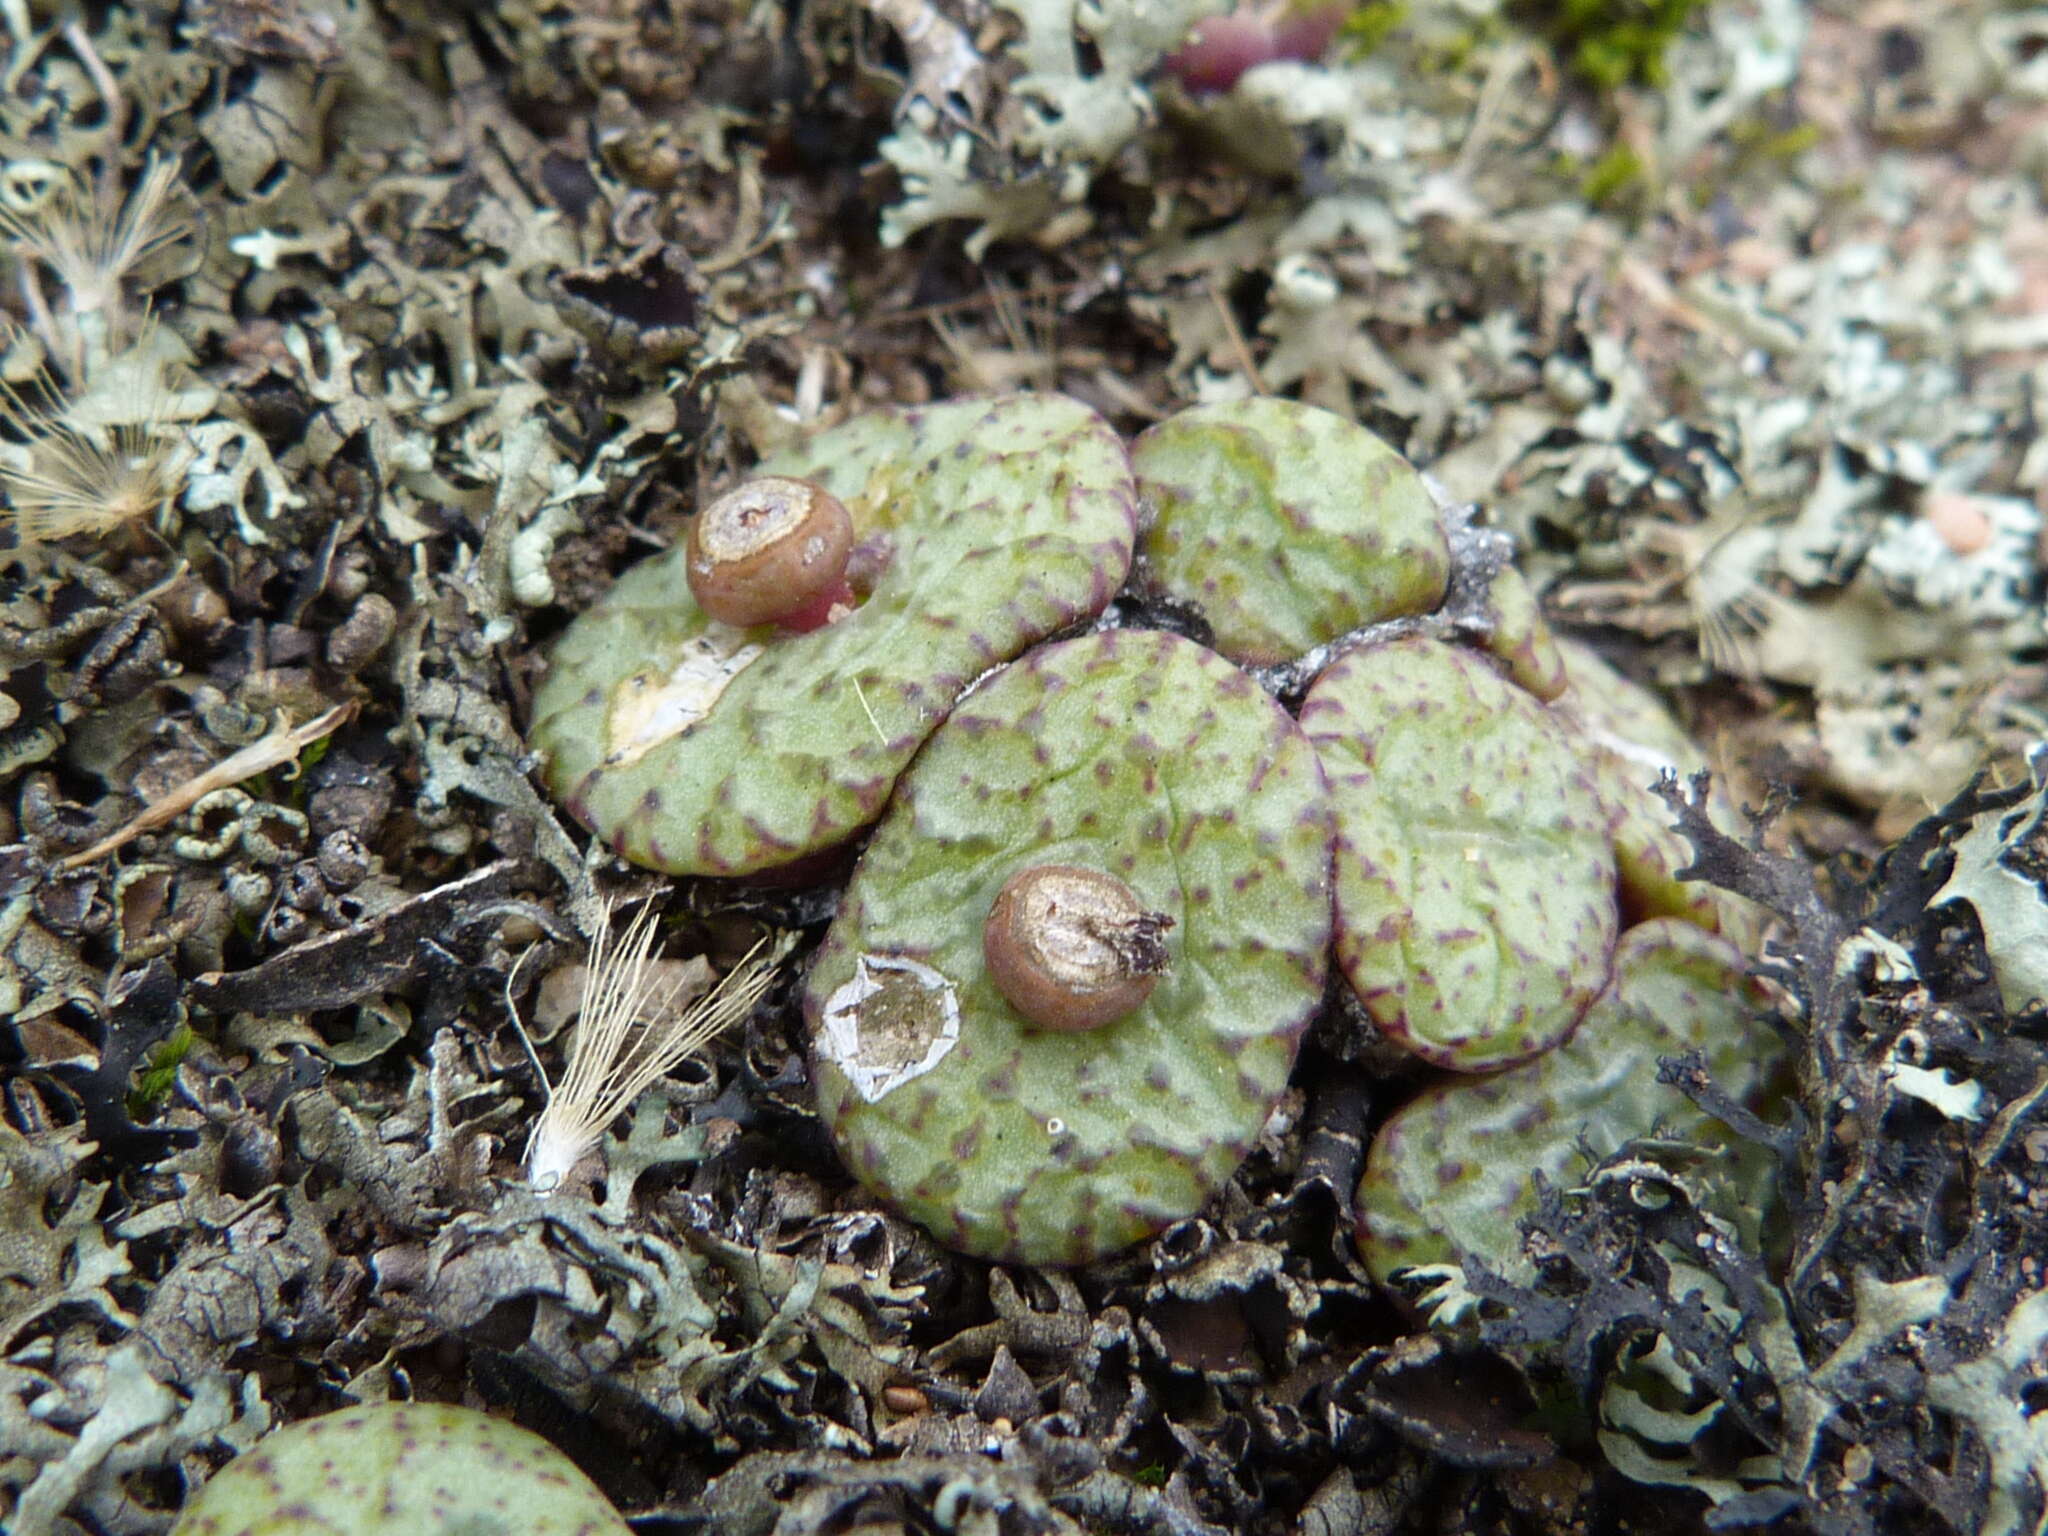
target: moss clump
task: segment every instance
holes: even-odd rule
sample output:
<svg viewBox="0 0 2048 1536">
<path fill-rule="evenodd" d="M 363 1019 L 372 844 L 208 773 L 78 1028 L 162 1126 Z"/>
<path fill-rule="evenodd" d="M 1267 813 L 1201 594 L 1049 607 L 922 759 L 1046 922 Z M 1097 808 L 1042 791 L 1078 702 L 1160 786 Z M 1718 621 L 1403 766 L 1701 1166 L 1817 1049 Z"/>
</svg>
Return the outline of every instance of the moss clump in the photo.
<svg viewBox="0 0 2048 1536">
<path fill-rule="evenodd" d="M 1573 71 L 1594 86 L 1610 91 L 1633 83 L 1660 87 L 1667 81 L 1664 59 L 1668 48 L 1694 13 L 1702 9 L 1703 0 L 1522 0 L 1514 14 L 1548 39 Z"/>
</svg>

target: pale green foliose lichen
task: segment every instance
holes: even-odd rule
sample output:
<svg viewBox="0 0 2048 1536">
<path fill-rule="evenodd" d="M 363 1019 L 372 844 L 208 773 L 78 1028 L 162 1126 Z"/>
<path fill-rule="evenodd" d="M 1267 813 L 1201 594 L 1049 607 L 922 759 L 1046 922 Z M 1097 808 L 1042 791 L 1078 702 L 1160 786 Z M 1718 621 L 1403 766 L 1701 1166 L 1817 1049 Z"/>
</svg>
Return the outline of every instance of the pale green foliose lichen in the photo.
<svg viewBox="0 0 2048 1536">
<path fill-rule="evenodd" d="M 1224 8 L 1227 0 L 1014 0 L 1004 7 L 1020 24 L 1008 48 L 1008 61 L 1016 70 L 983 132 L 971 132 L 957 118 L 936 112 L 929 97 L 964 98 L 958 82 L 935 91 L 916 68 L 895 130 L 879 149 L 901 178 L 905 197 L 882 213 L 880 228 L 885 245 L 900 245 L 919 230 L 948 219 L 975 219 L 981 225 L 964 243 L 970 256 L 977 258 L 995 239 L 1044 237 L 1053 228 L 1076 234 L 1090 221 L 1084 202 L 1094 176 L 1124 154 L 1159 117 L 1148 75 L 1202 18 Z"/>
<path fill-rule="evenodd" d="M 2016 807 L 1981 813 L 1955 845 L 1952 874 L 1933 902 L 1965 901 L 1978 916 L 1986 948 L 2005 1008 L 2014 1014 L 2048 998 L 2048 893 L 2038 878 L 2005 862 L 2005 856 L 2037 839 L 2048 812 L 2048 748 L 2039 748 L 2032 759 L 2033 794 Z"/>
</svg>

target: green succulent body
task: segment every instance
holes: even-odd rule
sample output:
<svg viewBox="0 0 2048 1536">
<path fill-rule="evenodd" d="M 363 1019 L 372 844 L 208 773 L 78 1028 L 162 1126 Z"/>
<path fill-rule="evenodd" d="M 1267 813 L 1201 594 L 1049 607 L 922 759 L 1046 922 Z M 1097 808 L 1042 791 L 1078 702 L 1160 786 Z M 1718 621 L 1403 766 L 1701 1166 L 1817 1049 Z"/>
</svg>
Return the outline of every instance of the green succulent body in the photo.
<svg viewBox="0 0 2048 1536">
<path fill-rule="evenodd" d="M 549 786 L 575 816 L 631 861 L 673 873 L 735 875 L 769 870 L 837 846 L 877 816 L 905 765 L 972 679 L 1050 633 L 1101 611 L 1124 582 L 1135 528 L 1135 492 L 1123 444 L 1094 411 L 1056 396 L 1016 396 L 863 415 L 762 466 L 764 472 L 817 480 L 844 502 L 855 524 L 858 606 L 844 619 L 803 635 L 714 624 L 691 598 L 682 549 L 633 567 L 559 641 L 535 703 L 531 742 L 542 754 Z"/>
<path fill-rule="evenodd" d="M 1680 919 L 1662 918 L 1639 925 L 1621 937 L 1613 978 L 1569 1042 L 1519 1067 L 1481 1078 L 1446 1078 L 1395 1112 L 1373 1141 L 1357 1201 L 1362 1250 L 1373 1275 L 1385 1284 L 1410 1267 L 1455 1264 L 1467 1253 L 1523 1282 L 1531 1276 L 1518 1225 L 1537 1208 L 1537 1174 L 1554 1185 L 1569 1185 L 1589 1152 L 1598 1158 L 1657 1131 L 1709 1147 L 1733 1139 L 1678 1089 L 1657 1083 L 1659 1058 L 1701 1049 L 1717 1084 L 1740 1098 L 1761 1091 L 1783 1064 L 1783 1047 L 1758 1020 L 1762 1004 L 1748 979 L 1743 955 L 1728 942 Z M 1742 1192 L 1738 1203 L 1755 1209 L 1760 1168 L 1738 1167 L 1729 1187 Z"/>
<path fill-rule="evenodd" d="M 1509 679 L 1539 700 L 1551 703 L 1567 690 L 1569 678 L 1562 648 L 1541 614 L 1535 596 L 1521 572 L 1511 565 L 1503 565 L 1495 574 L 1486 591 L 1493 624 L 1484 647 L 1506 667 Z"/>
<path fill-rule="evenodd" d="M 1185 410 L 1140 435 L 1130 456 L 1152 520 L 1139 541 L 1146 579 L 1162 593 L 1198 608 L 1212 627 L 1216 650 L 1247 665 L 1267 665 L 1289 660 L 1365 624 L 1432 610 L 1444 597 L 1450 566 L 1448 545 L 1433 501 L 1415 468 L 1374 434 L 1342 417 L 1290 401 L 1264 398 Z"/>
<path fill-rule="evenodd" d="M 1238 1164 L 1284 1090 L 1300 1034 L 1321 1001 L 1330 923 L 1328 802 L 1314 753 L 1287 714 L 1248 677 L 1205 648 L 1170 634 L 1131 629 L 1040 648 L 973 691 L 925 748 L 863 858 L 810 979 L 804 1004 L 812 1032 L 820 1107 L 854 1173 L 950 1246 L 997 1260 L 1072 1265 L 1121 1248 L 1198 1209 Z M 987 977 L 982 924 L 1000 888 L 1021 866 L 1074 864 L 1112 872 L 1170 920 L 1167 969 L 1137 1011 L 1099 1029 L 1059 1035 L 1029 1028 Z"/>
<path fill-rule="evenodd" d="M 551 787 L 626 858 L 672 872 L 736 875 L 775 870 L 876 827 L 808 980 L 805 1001 L 820 1112 L 857 1177 L 953 1248 L 1003 1261 L 1075 1265 L 1115 1251 L 1198 1209 L 1235 1168 L 1283 1092 L 1302 1030 L 1319 1006 L 1330 954 L 1383 1036 L 1459 1078 L 1429 1089 L 1380 1136 L 1366 1183 L 1378 1270 L 1472 1250 L 1503 1266 L 1517 1258 L 1513 1195 L 1530 1167 L 1562 1171 L 1581 1128 L 1638 1135 L 1635 1109 L 1601 1107 L 1666 1049 L 1730 1022 L 1739 958 L 1699 930 L 1728 927 L 1731 908 L 1677 877 L 1686 853 L 1646 783 L 1691 750 L 1653 698 L 1551 635 L 1525 580 L 1492 549 L 1448 537 L 1422 476 L 1368 431 L 1328 413 L 1279 399 L 1192 408 L 1124 445 L 1093 411 L 1055 396 L 1015 396 L 858 416 L 761 467 L 817 482 L 844 502 L 853 524 L 852 610 L 810 634 L 712 624 L 693 603 L 679 553 L 633 569 L 558 645 L 532 730 Z M 1007 956 L 992 981 L 983 928 L 1007 882 L 1050 867 L 1116 876 L 1163 960 L 1097 1028 L 1020 1014 L 1007 999 L 1041 996 Z M 1204 620 L 1217 648 L 1135 627 L 1039 643 L 1104 611 L 1129 574 L 1137 541 L 1136 587 Z M 1334 642 L 1347 646 L 1312 684 L 1295 720 L 1240 666 L 1282 669 Z M 1671 1011 L 1654 1030 L 1640 1019 L 1647 997 Z"/>
<path fill-rule="evenodd" d="M 1673 915 L 1728 935 L 1747 950 L 1760 938 L 1761 913 L 1742 898 L 1706 883 L 1683 879 L 1679 872 L 1691 863 L 1691 847 L 1672 825 L 1670 811 L 1653 787 L 1666 772 L 1687 776 L 1707 767 L 1705 756 L 1653 694 L 1614 669 L 1587 645 L 1566 640 L 1555 647 L 1568 662 L 1570 684 L 1557 703 L 1609 807 L 1620 897 L 1629 920 Z M 1707 805 L 1714 820 L 1731 833 L 1738 824 L 1717 779 Z"/>
<path fill-rule="evenodd" d="M 431 1403 L 384 1403 L 344 1409 L 275 1430 L 212 1477 L 181 1514 L 171 1536 L 517 1536 L 626 1536 L 630 1528 L 592 1482 L 560 1450 L 530 1431 L 470 1409 Z"/>
<path fill-rule="evenodd" d="M 1300 717 L 1329 775 L 1337 811 L 1338 963 L 1377 1024 L 1391 1037 L 1431 1063 L 1464 1071 L 1493 1070 L 1525 1060 L 1562 1042 L 1605 983 L 1617 926 L 1608 817 L 1574 743 L 1555 717 L 1478 655 L 1429 639 L 1406 639 L 1361 648 L 1335 662 L 1313 685 Z"/>
</svg>

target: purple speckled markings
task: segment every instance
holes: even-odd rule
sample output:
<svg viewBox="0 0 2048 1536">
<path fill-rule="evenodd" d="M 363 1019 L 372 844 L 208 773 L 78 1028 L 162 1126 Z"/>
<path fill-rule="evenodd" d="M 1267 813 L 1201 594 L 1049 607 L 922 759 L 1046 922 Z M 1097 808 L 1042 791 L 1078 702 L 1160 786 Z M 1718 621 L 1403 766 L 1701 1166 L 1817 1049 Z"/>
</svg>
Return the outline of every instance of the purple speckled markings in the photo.
<svg viewBox="0 0 2048 1536">
<path fill-rule="evenodd" d="M 572 814 L 628 860 L 673 873 L 735 875 L 765 871 L 835 847 L 878 816 L 902 770 L 971 680 L 1052 632 L 1101 612 L 1127 576 L 1135 528 L 1135 491 L 1124 443 L 1094 411 L 1058 396 L 1035 394 L 875 412 L 853 420 L 761 465 L 761 472 L 816 479 L 846 503 L 858 541 L 847 574 L 862 602 L 847 618 L 804 635 L 715 624 L 690 597 L 681 548 L 634 567 L 562 636 L 535 701 L 530 743 L 542 754 L 547 785 Z"/>
<path fill-rule="evenodd" d="M 1284 1090 L 1300 1035 L 1321 1001 L 1331 921 L 1329 802 L 1315 754 L 1293 721 L 1248 677 L 1202 646 L 1169 634 L 1129 629 L 1091 635 L 1033 651 L 969 695 L 924 749 L 862 858 L 804 997 L 821 1111 L 855 1175 L 952 1248 L 1002 1261 L 1077 1265 L 1126 1246 L 1197 1210 L 1238 1165 Z M 1171 916 L 1168 968 L 1144 1004 L 1114 1023 L 1077 1035 L 1029 1030 L 985 974 L 983 922 L 1002 884 L 1022 866 L 1080 864 L 1119 875 L 1149 908 Z"/>
<path fill-rule="evenodd" d="M 1576 743 L 1557 718 L 1482 657 L 1433 640 L 1403 639 L 1368 646 L 1342 657 L 1314 683 L 1299 717 L 1325 766 L 1337 814 L 1337 963 L 1385 1034 L 1432 1064 L 1469 1072 L 1494 1070 L 1527 1060 L 1563 1041 L 1606 981 L 1618 924 L 1608 817 Z"/>
<path fill-rule="evenodd" d="M 1533 1274 L 1518 1228 L 1537 1208 L 1533 1172 L 1566 1186 L 1585 1168 L 1584 1149 L 1602 1157 L 1657 1129 L 1710 1146 L 1735 1140 L 1677 1088 L 1657 1083 L 1658 1059 L 1701 1049 L 1717 1084 L 1740 1098 L 1757 1094 L 1783 1066 L 1784 1047 L 1762 1019 L 1761 999 L 1738 949 L 1681 919 L 1661 917 L 1624 934 L 1615 957 L 1615 977 L 1569 1043 L 1518 1068 L 1483 1078 L 1452 1078 L 1433 1086 L 1396 1112 L 1375 1136 L 1357 1200 L 1362 1251 L 1374 1276 L 1385 1284 L 1410 1267 L 1454 1264 L 1467 1252 L 1523 1283 Z M 1763 1209 L 1769 1180 L 1760 1147 L 1747 1160 L 1731 1152 L 1727 1187 L 1736 1207 L 1755 1215 Z"/>
<path fill-rule="evenodd" d="M 1432 610 L 1444 597 L 1451 559 L 1434 502 L 1415 468 L 1376 435 L 1341 416 L 1291 400 L 1261 398 L 1187 409 L 1149 429 L 1132 443 L 1132 464 L 1152 520 L 1138 542 L 1144 583 L 1201 611 L 1211 626 L 1217 651 L 1252 666 L 1284 662 L 1365 624 Z"/>
<path fill-rule="evenodd" d="M 445 1404 L 392 1402 L 348 1408 L 277 1429 L 214 1475 L 182 1512 L 171 1536 L 490 1536 L 629 1536 L 630 1529 L 591 1480 L 549 1442 L 528 1430 L 473 1410 Z"/>
</svg>

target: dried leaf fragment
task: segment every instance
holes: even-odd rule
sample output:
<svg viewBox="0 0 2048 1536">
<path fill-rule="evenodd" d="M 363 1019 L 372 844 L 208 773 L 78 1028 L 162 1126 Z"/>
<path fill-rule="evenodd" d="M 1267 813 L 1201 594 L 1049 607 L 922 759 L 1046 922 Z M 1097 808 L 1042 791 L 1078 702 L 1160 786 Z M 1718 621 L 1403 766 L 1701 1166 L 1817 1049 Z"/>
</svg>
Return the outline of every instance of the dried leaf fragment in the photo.
<svg viewBox="0 0 2048 1536">
<path fill-rule="evenodd" d="M 296 758 L 303 749 L 324 738 L 352 718 L 358 706 L 352 700 L 328 710 L 300 726 L 278 728 L 171 791 L 106 838 L 62 861 L 58 868 L 66 871 L 84 866 L 112 853 L 140 834 L 173 821 L 212 791 L 236 784 Z"/>
</svg>

